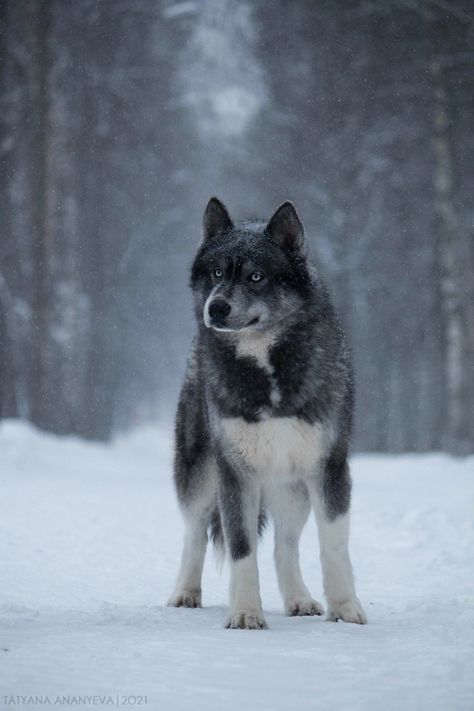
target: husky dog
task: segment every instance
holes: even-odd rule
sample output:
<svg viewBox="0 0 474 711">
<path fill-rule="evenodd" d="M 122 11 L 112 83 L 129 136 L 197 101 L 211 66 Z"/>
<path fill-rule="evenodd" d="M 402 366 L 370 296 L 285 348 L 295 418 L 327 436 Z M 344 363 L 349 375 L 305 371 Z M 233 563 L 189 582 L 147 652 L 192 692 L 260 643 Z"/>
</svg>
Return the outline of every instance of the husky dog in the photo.
<svg viewBox="0 0 474 711">
<path fill-rule="evenodd" d="M 201 607 L 201 579 L 208 535 L 229 553 L 231 570 L 230 607 L 226 628 L 262 629 L 267 627 L 262 611 L 257 563 L 257 541 L 268 513 L 273 519 L 275 534 L 275 565 L 287 615 L 322 615 L 322 605 L 313 599 L 300 574 L 298 541 L 312 506 L 317 521 L 325 593 L 328 605 L 327 619 L 364 624 L 367 618 L 356 596 L 348 548 L 351 481 L 347 461 L 353 406 L 353 381 L 348 347 L 326 290 L 315 268 L 306 259 L 303 227 L 291 202 L 282 203 L 268 222 L 259 221 L 233 223 L 223 203 L 212 197 L 204 213 L 203 238 L 190 273 L 198 330 L 191 352 L 176 416 L 175 484 L 186 527 L 183 555 L 176 585 L 169 606 Z"/>
</svg>

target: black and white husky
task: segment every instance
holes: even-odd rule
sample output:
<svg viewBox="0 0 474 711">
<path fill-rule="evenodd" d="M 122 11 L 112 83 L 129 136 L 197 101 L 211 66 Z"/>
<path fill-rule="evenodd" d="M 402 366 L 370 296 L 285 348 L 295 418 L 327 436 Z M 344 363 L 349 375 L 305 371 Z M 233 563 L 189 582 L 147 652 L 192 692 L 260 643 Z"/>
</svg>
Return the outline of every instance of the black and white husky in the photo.
<svg viewBox="0 0 474 711">
<path fill-rule="evenodd" d="M 184 549 L 176 586 L 169 605 L 193 607 L 201 606 L 201 579 L 208 534 L 228 552 L 231 566 L 230 607 L 227 628 L 261 629 L 266 627 L 259 591 L 256 544 L 267 513 L 273 518 L 275 533 L 275 560 L 279 584 L 287 615 L 322 615 L 322 605 L 313 599 L 300 574 L 298 547 L 300 535 L 312 506 L 317 522 L 328 619 L 364 624 L 367 619 L 355 592 L 348 547 L 351 482 L 347 461 L 353 406 L 353 382 L 348 347 L 326 289 L 314 267 L 306 260 L 303 227 L 291 202 L 282 203 L 268 223 L 258 221 L 233 223 L 223 203 L 212 197 L 204 213 L 204 234 L 190 274 L 198 329 L 189 360 L 176 417 L 175 483 L 186 526 Z"/>
</svg>

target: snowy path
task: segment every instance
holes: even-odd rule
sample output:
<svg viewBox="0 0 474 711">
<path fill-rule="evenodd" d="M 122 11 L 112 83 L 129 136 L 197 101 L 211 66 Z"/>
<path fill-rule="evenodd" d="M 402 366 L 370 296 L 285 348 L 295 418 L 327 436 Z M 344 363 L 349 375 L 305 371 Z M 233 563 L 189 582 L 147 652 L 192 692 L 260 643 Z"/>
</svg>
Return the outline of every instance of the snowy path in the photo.
<svg viewBox="0 0 474 711">
<path fill-rule="evenodd" d="M 164 604 L 173 584 L 180 551 L 182 527 L 171 486 L 169 445 L 166 436 L 153 429 L 142 430 L 108 447 L 42 435 L 22 424 L 11 422 L 0 424 L 0 708 L 48 708 L 48 704 L 22 705 L 18 695 L 47 696 L 52 707 L 58 695 L 94 695 L 147 696 L 147 708 L 165 711 L 186 710 L 296 711 L 303 710 L 474 710 L 474 459 L 455 460 L 443 455 L 390 457 L 368 456 L 355 458 L 352 466 L 355 483 L 351 547 L 359 594 L 370 619 L 367 626 L 328 623 L 318 618 L 284 618 L 272 563 L 271 536 L 268 531 L 260 550 L 262 594 L 269 632 L 228 631 L 223 629 L 228 571 L 217 574 L 212 554 L 205 565 L 204 610 L 167 609 Z M 314 524 L 311 520 L 302 539 L 302 565 L 307 583 L 319 600 L 322 593 Z M 95 698 L 81 708 L 99 708 L 103 700 Z"/>
</svg>

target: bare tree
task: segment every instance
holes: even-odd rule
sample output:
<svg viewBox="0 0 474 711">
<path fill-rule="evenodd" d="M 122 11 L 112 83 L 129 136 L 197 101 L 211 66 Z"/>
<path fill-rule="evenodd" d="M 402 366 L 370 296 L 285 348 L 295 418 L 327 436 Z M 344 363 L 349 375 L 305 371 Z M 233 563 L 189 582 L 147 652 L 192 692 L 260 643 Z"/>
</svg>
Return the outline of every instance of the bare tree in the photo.
<svg viewBox="0 0 474 711">
<path fill-rule="evenodd" d="M 433 93 L 432 123 L 434 210 L 434 223 L 433 230 L 437 246 L 440 305 L 444 354 L 445 425 L 444 430 L 444 446 L 454 446 L 463 440 L 466 414 L 463 407 L 465 381 L 467 324 L 464 311 L 465 287 L 463 280 L 463 244 L 464 236 L 460 228 L 455 202 L 456 181 L 454 163 L 454 149 L 452 135 L 454 128 L 453 111 L 446 68 L 450 58 L 449 31 L 451 22 L 464 24 L 467 16 L 457 7 L 449 3 L 440 3 L 434 0 L 423 4 L 424 17 L 428 35 L 429 56 L 428 63 Z"/>
</svg>

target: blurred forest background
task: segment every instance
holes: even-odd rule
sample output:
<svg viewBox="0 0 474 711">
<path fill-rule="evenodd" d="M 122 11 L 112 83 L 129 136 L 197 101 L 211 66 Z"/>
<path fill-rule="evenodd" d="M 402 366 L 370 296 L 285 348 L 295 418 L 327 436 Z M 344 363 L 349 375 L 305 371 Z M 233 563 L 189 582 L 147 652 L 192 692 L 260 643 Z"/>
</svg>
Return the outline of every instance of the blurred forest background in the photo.
<svg viewBox="0 0 474 711">
<path fill-rule="evenodd" d="M 235 217 L 269 216 L 283 199 L 293 199 L 305 224 L 311 251 L 333 292 L 353 347 L 358 387 L 355 447 L 360 450 L 400 451 L 442 449 L 461 454 L 474 450 L 474 5 L 472 0 L 186 0 L 0 0 L 0 416 L 26 418 L 45 430 L 99 439 L 153 417 L 171 423 L 193 325 L 187 271 L 199 240 L 202 211 L 209 196 L 217 193 Z"/>
</svg>

